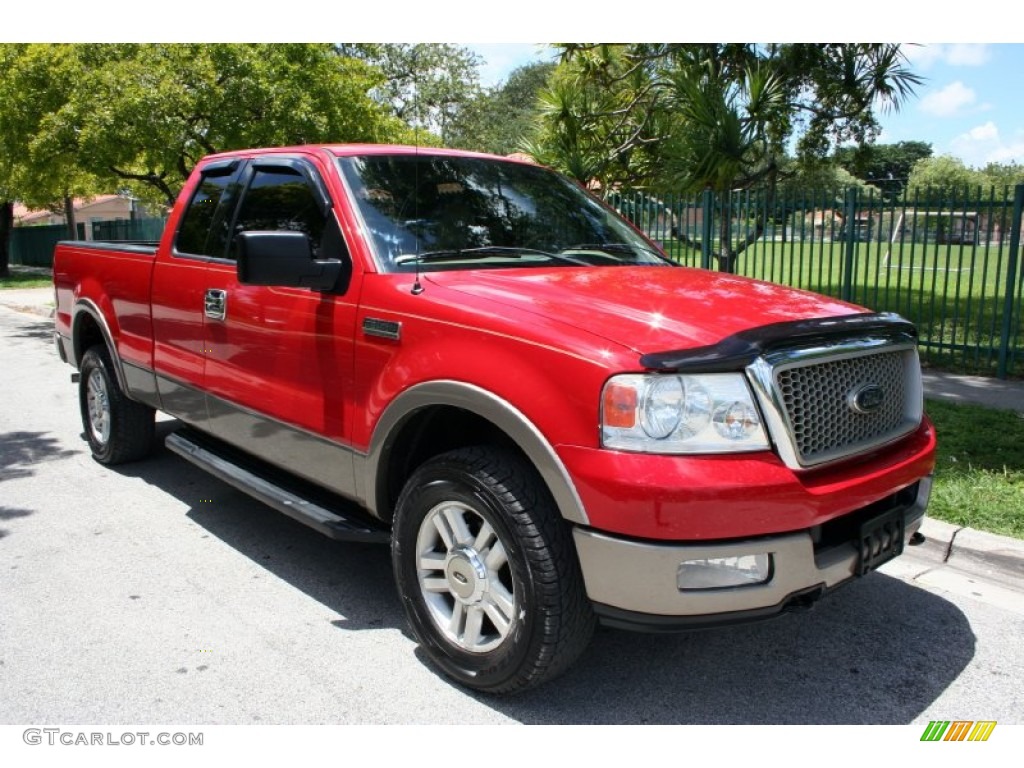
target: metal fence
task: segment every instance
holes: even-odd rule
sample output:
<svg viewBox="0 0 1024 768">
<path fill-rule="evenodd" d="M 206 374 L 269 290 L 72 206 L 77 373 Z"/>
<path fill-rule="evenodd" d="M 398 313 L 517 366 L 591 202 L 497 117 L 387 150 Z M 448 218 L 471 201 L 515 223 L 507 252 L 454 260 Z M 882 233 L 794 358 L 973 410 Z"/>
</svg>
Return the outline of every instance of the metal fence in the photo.
<svg viewBox="0 0 1024 768">
<path fill-rule="evenodd" d="M 52 268 L 53 252 L 57 242 L 69 239 L 67 226 L 63 224 L 58 225 L 15 227 L 10 232 L 10 264 Z M 161 218 L 91 222 L 89 232 L 91 240 L 111 241 L 150 242 L 159 240 L 162 234 L 165 220 Z M 78 240 L 87 240 L 86 224 L 80 221 L 76 227 Z"/>
<path fill-rule="evenodd" d="M 876 310 L 897 312 L 918 325 L 922 359 L 950 370 L 1000 376 L 1024 374 L 1024 272 L 1019 265 L 1024 185 L 1004 188 L 913 191 L 893 202 L 855 189 L 783 192 L 739 191 L 723 197 L 706 192 L 696 197 L 658 196 L 642 192 L 609 194 L 609 202 L 662 246 L 673 259 L 691 266 L 724 269 L 759 279 L 823 293 Z M 739 251 L 733 262 L 719 258 L 723 236 Z"/>
<path fill-rule="evenodd" d="M 52 268 L 53 250 L 58 241 L 68 239 L 68 227 L 64 224 L 23 227 L 14 227 L 10 233 L 9 260 L 11 264 Z M 80 222 L 77 226 L 78 239 L 85 239 L 85 226 Z"/>
<path fill-rule="evenodd" d="M 950 370 L 996 376 L 1024 375 L 1024 271 L 1020 263 L 1024 185 L 1004 188 L 914 191 L 893 202 L 856 190 L 743 191 L 722 197 L 706 192 L 695 197 L 658 196 L 643 192 L 611 194 L 608 201 L 665 248 L 670 257 L 689 266 L 727 269 L 751 277 L 823 293 L 876 310 L 897 312 L 918 325 L 922 359 Z M 54 244 L 68 236 L 65 226 L 15 228 L 11 234 L 11 263 L 51 267 Z M 158 241 L 164 226 L 163 218 L 92 223 L 92 240 Z M 746 245 L 731 264 L 718 259 L 723 234 L 736 246 Z M 85 238 L 84 226 L 79 223 L 79 238 Z"/>
</svg>

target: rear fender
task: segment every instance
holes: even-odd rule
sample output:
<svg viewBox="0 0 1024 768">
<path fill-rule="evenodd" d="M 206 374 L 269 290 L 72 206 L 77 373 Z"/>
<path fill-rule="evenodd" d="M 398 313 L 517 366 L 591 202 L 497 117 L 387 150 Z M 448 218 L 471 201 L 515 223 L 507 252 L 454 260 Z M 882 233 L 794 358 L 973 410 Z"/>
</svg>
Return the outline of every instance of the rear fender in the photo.
<svg viewBox="0 0 1024 768">
<path fill-rule="evenodd" d="M 72 343 L 70 348 L 71 356 L 70 362 L 76 369 L 80 367 L 81 360 L 87 350 L 84 341 L 84 330 L 88 318 L 95 322 L 100 331 L 114 367 L 119 386 L 123 392 L 127 392 L 128 388 L 122 364 L 114 342 L 114 337 L 102 311 L 91 299 L 79 298 L 73 307 L 71 327 Z"/>
</svg>

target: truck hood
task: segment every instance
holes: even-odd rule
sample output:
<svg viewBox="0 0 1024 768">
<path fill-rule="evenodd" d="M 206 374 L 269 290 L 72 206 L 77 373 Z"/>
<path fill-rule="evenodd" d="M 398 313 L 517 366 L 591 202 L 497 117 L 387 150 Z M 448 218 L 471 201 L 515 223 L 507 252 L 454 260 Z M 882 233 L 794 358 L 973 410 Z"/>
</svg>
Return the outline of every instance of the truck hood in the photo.
<svg viewBox="0 0 1024 768">
<path fill-rule="evenodd" d="M 773 323 L 848 315 L 864 311 L 856 306 L 808 292 L 736 276 L 688 268 L 638 267 L 566 268 L 535 270 L 491 270 L 436 272 L 424 277 L 435 284 L 497 304 L 583 329 L 642 354 L 710 345 L 738 332 Z"/>
</svg>

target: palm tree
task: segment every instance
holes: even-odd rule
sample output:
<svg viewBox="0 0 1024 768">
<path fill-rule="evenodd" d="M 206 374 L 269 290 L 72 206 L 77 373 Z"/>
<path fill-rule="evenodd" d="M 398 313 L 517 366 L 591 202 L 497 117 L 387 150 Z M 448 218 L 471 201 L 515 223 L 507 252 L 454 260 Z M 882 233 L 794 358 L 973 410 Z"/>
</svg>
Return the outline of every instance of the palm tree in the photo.
<svg viewBox="0 0 1024 768">
<path fill-rule="evenodd" d="M 737 248 L 732 243 L 730 214 L 733 192 L 754 186 L 765 180 L 773 181 L 778 171 L 777 155 L 767 132 L 773 118 L 786 112 L 787 92 L 785 80 L 765 65 L 746 68 L 738 79 L 726 80 L 709 64 L 704 63 L 677 70 L 672 74 L 667 101 L 678 120 L 678 128 L 666 138 L 664 178 L 669 185 L 687 194 L 708 189 L 716 194 L 723 212 L 719 219 L 719 269 L 733 272 L 737 255 L 763 234 L 768 206 L 763 206 L 763 214 L 754 229 Z"/>
<path fill-rule="evenodd" d="M 876 110 L 899 109 L 923 80 L 909 70 L 898 44 L 795 44 L 758 46 L 747 44 L 565 44 L 559 69 L 539 104 L 539 137 L 527 150 L 541 161 L 587 182 L 596 177 L 607 190 L 614 181 L 689 192 L 709 190 L 719 196 L 726 211 L 736 191 L 765 183 L 771 197 L 782 157 L 795 133 L 800 156 L 822 159 L 833 145 L 845 142 L 866 143 L 877 133 Z M 756 229 L 739 244 L 732 244 L 730 215 L 721 216 L 718 267 L 732 272 L 737 256 L 763 233 L 768 204 Z"/>
</svg>

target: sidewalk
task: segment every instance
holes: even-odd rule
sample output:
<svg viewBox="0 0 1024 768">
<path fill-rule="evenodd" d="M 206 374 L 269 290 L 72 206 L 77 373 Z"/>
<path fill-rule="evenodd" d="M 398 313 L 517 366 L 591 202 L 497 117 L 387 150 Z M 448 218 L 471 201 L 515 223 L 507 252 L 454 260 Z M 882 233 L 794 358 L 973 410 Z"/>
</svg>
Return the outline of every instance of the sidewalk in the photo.
<svg viewBox="0 0 1024 768">
<path fill-rule="evenodd" d="M 1024 541 L 954 526 L 937 520 L 926 519 L 922 531 L 926 541 L 921 545 L 908 547 L 908 554 L 918 554 L 933 562 L 995 580 L 1013 589 L 1024 591 Z M 926 397 L 1016 411 L 1024 415 L 1024 381 L 1002 381 L 992 378 L 965 376 L 926 370 L 923 376 Z M 0 290 L 0 306 L 45 317 L 53 316 L 53 292 L 50 287 Z"/>
<path fill-rule="evenodd" d="M 1006 410 L 1014 410 L 1024 415 L 1024 380 L 1001 380 L 994 378 L 951 374 L 937 371 L 925 370 L 922 375 L 926 397 L 957 403 L 965 403 Z"/>
<path fill-rule="evenodd" d="M 48 287 L 41 288 L 17 288 L 0 290 L 0 305 L 19 311 L 39 315 L 45 317 L 52 317 L 54 310 L 54 293 L 52 288 Z"/>
</svg>

